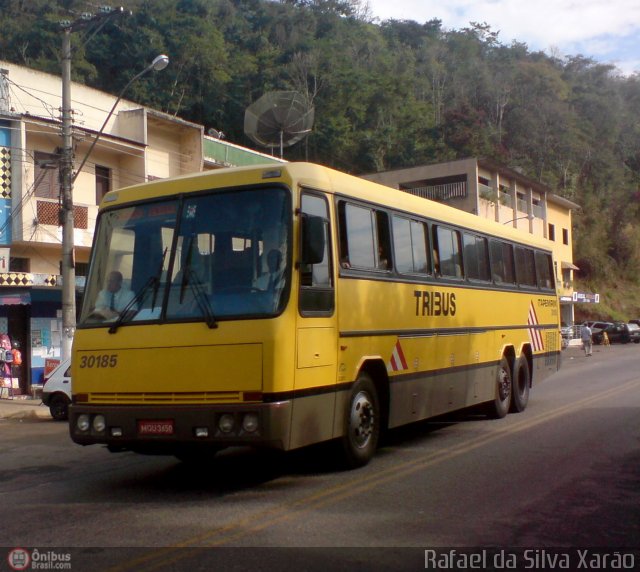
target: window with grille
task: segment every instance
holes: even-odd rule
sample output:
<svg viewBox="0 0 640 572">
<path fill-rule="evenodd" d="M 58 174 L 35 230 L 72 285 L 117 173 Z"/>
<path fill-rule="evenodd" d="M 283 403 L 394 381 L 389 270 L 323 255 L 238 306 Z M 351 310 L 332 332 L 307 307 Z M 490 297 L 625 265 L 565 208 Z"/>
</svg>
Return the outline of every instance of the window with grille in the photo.
<svg viewBox="0 0 640 572">
<path fill-rule="evenodd" d="M 34 173 L 34 193 L 36 197 L 53 199 L 57 199 L 60 191 L 59 176 L 59 156 L 55 154 L 47 153 L 36 151 L 34 155 L 35 168 Z"/>
</svg>

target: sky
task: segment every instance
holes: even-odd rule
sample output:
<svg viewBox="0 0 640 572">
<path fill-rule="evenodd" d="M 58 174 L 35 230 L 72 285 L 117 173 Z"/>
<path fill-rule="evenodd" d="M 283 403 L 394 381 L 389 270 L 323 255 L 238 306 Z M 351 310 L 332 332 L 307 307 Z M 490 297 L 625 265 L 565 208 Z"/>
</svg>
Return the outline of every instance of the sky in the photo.
<svg viewBox="0 0 640 572">
<path fill-rule="evenodd" d="M 603 63 L 615 65 L 624 75 L 640 72 L 640 0 L 368 0 L 372 15 L 382 21 L 387 19 L 412 20 L 422 23 L 436 18 L 442 21 L 442 27 L 446 30 L 465 28 L 471 22 L 488 23 L 493 31 L 499 31 L 498 41 L 507 46 L 514 40 L 527 44 L 530 51 L 540 51 L 560 57 L 582 55 Z"/>
</svg>

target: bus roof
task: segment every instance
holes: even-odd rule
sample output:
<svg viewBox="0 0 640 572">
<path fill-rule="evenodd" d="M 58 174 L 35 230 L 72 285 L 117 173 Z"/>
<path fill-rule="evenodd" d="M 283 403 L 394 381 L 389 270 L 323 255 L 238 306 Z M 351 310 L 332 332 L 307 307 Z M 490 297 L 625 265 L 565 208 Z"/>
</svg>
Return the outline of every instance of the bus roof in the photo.
<svg viewBox="0 0 640 572">
<path fill-rule="evenodd" d="M 317 164 L 300 162 L 269 164 L 227 168 L 183 175 L 166 179 L 161 179 L 109 192 L 102 201 L 101 208 L 206 189 L 217 189 L 255 185 L 261 183 L 282 183 L 290 187 L 295 182 L 300 186 L 323 191 L 332 194 L 345 196 L 387 207 L 491 235 L 534 246 L 550 251 L 552 247 L 543 239 L 493 221 L 441 203 L 420 197 Z"/>
</svg>

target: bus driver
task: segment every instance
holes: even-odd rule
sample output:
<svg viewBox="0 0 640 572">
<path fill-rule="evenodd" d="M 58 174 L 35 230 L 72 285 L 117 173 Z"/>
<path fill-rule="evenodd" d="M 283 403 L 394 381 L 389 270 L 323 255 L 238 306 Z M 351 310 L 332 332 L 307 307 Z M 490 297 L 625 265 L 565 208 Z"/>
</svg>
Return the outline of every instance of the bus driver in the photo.
<svg viewBox="0 0 640 572">
<path fill-rule="evenodd" d="M 96 301 L 95 309 L 93 313 L 106 319 L 112 319 L 118 316 L 130 303 L 134 298 L 134 293 L 129 289 L 123 286 L 123 276 L 121 272 L 117 271 L 111 271 L 107 278 L 107 284 L 105 288 L 99 292 Z"/>
</svg>

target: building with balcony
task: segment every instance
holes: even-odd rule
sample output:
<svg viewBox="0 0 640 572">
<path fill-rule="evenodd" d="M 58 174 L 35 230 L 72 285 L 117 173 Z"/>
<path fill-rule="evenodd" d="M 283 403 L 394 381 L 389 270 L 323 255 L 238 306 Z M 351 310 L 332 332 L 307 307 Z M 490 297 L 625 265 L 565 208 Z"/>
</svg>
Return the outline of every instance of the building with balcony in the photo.
<svg viewBox="0 0 640 572">
<path fill-rule="evenodd" d="M 577 299 L 573 287 L 573 273 L 579 269 L 573 263 L 572 236 L 572 212 L 580 207 L 575 203 L 553 193 L 549 187 L 526 176 L 518 170 L 506 167 L 494 161 L 480 158 L 470 158 L 460 160 L 363 175 L 362 177 L 408 193 L 445 203 L 452 206 L 547 240 L 554 253 L 556 268 L 556 281 L 561 302 L 561 321 L 573 325 L 574 304 Z"/>
<path fill-rule="evenodd" d="M 45 366 L 60 359 L 61 311 L 61 257 L 62 235 L 59 173 L 62 87 L 61 78 L 0 60 L 0 334 L 7 334 L 22 347 L 23 365 L 14 371 L 12 393 L 28 393 L 32 384 L 41 383 Z M 75 174 L 108 116 L 105 129 L 74 182 L 73 200 L 76 288 L 78 305 L 81 300 L 99 202 L 108 191 L 150 180 L 234 165 L 279 162 L 276 158 L 223 141 L 217 132 L 215 137 L 206 135 L 203 126 L 121 99 L 110 118 L 109 113 L 117 97 L 79 84 L 71 85 Z"/>
</svg>

